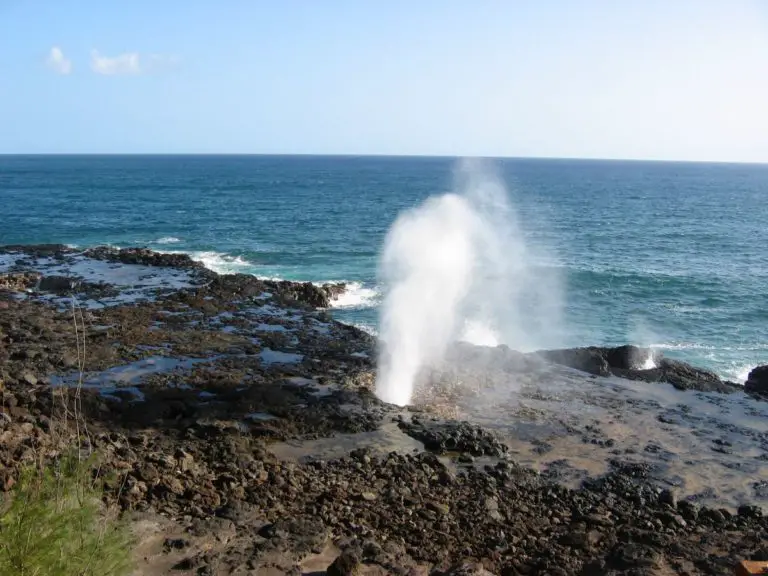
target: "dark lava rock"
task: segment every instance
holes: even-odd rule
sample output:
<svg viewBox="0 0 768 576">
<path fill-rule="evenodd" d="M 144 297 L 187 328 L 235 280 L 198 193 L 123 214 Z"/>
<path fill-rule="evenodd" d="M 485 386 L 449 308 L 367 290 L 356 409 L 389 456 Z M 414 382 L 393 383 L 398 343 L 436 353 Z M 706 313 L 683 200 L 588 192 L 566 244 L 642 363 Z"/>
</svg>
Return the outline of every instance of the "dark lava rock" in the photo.
<svg viewBox="0 0 768 576">
<path fill-rule="evenodd" d="M 649 382 L 658 381 L 668 382 L 678 389 L 683 390 L 696 390 L 710 392 L 730 393 L 742 390 L 742 386 L 722 380 L 712 372 L 694 367 L 684 362 L 664 358 L 660 360 L 658 369 L 649 371 L 649 378 L 632 378 L 645 380 Z"/>
<path fill-rule="evenodd" d="M 545 359 L 557 364 L 563 365 L 592 374 L 600 376 L 607 376 L 611 374 L 610 368 L 605 353 L 606 349 L 594 347 L 588 347 L 584 348 L 541 351 L 536 353 Z"/>
<path fill-rule="evenodd" d="M 268 281 L 264 283 L 266 288 L 274 293 L 283 300 L 299 302 L 314 308 L 328 308 L 335 299 L 346 291 L 346 285 L 342 283 L 338 284 L 326 284 L 318 286 L 310 282 L 272 281 Z"/>
<path fill-rule="evenodd" d="M 168 538 L 164 540 L 163 547 L 166 552 L 174 550 L 181 550 L 189 546 L 189 541 L 182 538 Z"/>
<path fill-rule="evenodd" d="M 738 508 L 738 515 L 742 517 L 759 519 L 763 517 L 763 512 L 761 507 L 756 505 L 743 505 Z"/>
<path fill-rule="evenodd" d="M 359 573 L 361 564 L 361 560 L 359 554 L 353 550 L 346 550 L 336 558 L 326 571 L 327 576 L 353 576 Z"/>
<path fill-rule="evenodd" d="M 607 361 L 610 367 L 625 370 L 643 370 L 644 365 L 650 357 L 654 357 L 654 352 L 648 349 L 644 349 L 631 345 L 626 345 L 615 348 L 608 349 L 605 355 Z"/>
<path fill-rule="evenodd" d="M 8 245 L 0 246 L 0 253 L 13 253 L 20 252 L 26 255 L 38 257 L 61 257 L 65 254 L 74 252 L 74 250 L 63 244 L 41 244 L 39 245 Z"/>
<path fill-rule="evenodd" d="M 748 378 L 744 385 L 744 389 L 747 393 L 764 396 L 768 396 L 768 365 L 763 365 L 757 367 L 750 371 Z"/>
<path fill-rule="evenodd" d="M 684 362 L 664 358 L 652 350 L 629 345 L 612 348 L 594 347 L 542 351 L 536 352 L 538 356 L 557 364 L 568 366 L 594 375 L 603 376 L 613 375 L 624 378 L 649 382 L 666 382 L 681 390 L 694 390 L 710 392 L 730 393 L 742 390 L 742 387 L 731 382 L 723 381 L 715 374 L 707 370 L 697 368 Z M 646 369 L 643 364 L 652 356 L 656 367 Z"/>
<path fill-rule="evenodd" d="M 39 281 L 40 277 L 39 273 L 29 272 L 18 272 L 14 273 L 0 274 L 0 288 L 15 291 L 21 291 L 34 288 Z"/>
<path fill-rule="evenodd" d="M 661 556 L 659 552 L 650 546 L 634 543 L 618 544 L 613 550 L 608 557 L 609 564 L 616 568 L 623 569 L 643 567 L 658 567 L 660 562 Z"/>
<path fill-rule="evenodd" d="M 69 277 L 59 276 L 55 276 L 46 276 L 41 279 L 37 287 L 40 291 L 60 294 L 67 293 L 77 288 L 79 284 L 78 279 Z"/>
<path fill-rule="evenodd" d="M 146 248 L 130 248 L 120 249 L 112 247 L 102 246 L 86 250 L 84 255 L 90 258 L 112 262 L 159 267 L 186 269 L 202 269 L 203 265 L 193 260 L 187 254 L 174 254 L 158 253 Z"/>
<path fill-rule="evenodd" d="M 415 418 L 410 422 L 401 421 L 397 424 L 408 435 L 424 443 L 426 449 L 441 454 L 449 452 L 466 453 L 476 457 L 481 456 L 503 457 L 509 449 L 490 432 L 480 427 L 464 422 L 441 422 L 437 421 L 423 422 Z"/>
<path fill-rule="evenodd" d="M 663 489 L 659 496 L 659 503 L 666 504 L 674 508 L 677 506 L 677 496 L 674 491 L 667 489 Z"/>
</svg>

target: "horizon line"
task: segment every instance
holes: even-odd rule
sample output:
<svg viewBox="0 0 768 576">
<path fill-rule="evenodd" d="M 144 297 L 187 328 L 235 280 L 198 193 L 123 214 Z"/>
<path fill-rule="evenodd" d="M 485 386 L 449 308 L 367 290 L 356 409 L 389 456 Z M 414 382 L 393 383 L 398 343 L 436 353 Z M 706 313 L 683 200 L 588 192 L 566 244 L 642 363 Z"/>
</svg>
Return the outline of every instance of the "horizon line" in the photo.
<svg viewBox="0 0 768 576">
<path fill-rule="evenodd" d="M 0 158 L 5 157 L 117 157 L 123 156 L 142 157 L 296 157 L 341 158 L 446 159 L 460 159 L 517 160 L 539 160 L 562 161 L 662 163 L 766 165 L 768 161 L 746 160 L 718 160 L 639 158 L 558 156 L 505 156 L 483 155 L 425 154 L 348 153 L 268 152 L 263 153 L 259 152 L 17 152 L 0 152 Z"/>
</svg>

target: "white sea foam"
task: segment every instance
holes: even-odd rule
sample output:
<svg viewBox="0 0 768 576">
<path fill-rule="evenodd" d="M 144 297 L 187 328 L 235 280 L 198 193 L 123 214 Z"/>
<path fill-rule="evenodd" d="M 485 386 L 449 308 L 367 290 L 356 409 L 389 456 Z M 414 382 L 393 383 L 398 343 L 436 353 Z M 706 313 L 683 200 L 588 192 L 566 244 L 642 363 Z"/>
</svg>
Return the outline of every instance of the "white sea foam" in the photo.
<svg viewBox="0 0 768 576">
<path fill-rule="evenodd" d="M 188 253 L 192 259 L 201 263 L 207 268 L 219 274 L 224 274 L 247 273 L 254 265 L 250 262 L 239 256 L 234 256 L 226 253 L 211 251 L 197 251 Z"/>
<path fill-rule="evenodd" d="M 759 343 L 731 346 L 713 345 L 691 342 L 663 342 L 650 344 L 646 347 L 661 349 L 680 350 L 704 350 L 711 351 L 744 352 L 749 352 L 764 351 L 768 350 L 768 343 Z"/>
<path fill-rule="evenodd" d="M 331 302 L 331 308 L 366 308 L 375 306 L 379 293 L 376 289 L 365 287 L 361 282 L 347 282 L 345 292 L 340 295 L 337 299 Z"/>
<path fill-rule="evenodd" d="M 730 346 L 712 345 L 693 342 L 663 342 L 647 345 L 651 349 L 675 351 L 679 351 L 692 358 L 683 358 L 695 365 L 699 365 L 697 361 L 704 359 L 704 367 L 708 367 L 723 379 L 736 383 L 742 384 L 746 381 L 751 370 L 755 368 L 758 364 L 757 360 L 768 350 L 768 344 L 759 343 Z M 742 360 L 728 360 L 730 355 L 741 356 Z"/>
<path fill-rule="evenodd" d="M 377 329 L 374 327 L 366 324 L 356 323 L 351 323 L 351 325 L 360 330 L 372 336 L 377 337 L 379 336 Z"/>
<path fill-rule="evenodd" d="M 739 384 L 744 384 L 748 378 L 749 374 L 757 365 L 751 364 L 749 365 L 735 365 L 730 369 L 725 372 L 724 377 L 728 380 L 732 381 Z"/>
<path fill-rule="evenodd" d="M 180 242 L 179 238 L 168 236 L 170 237 L 163 237 L 158 239 L 153 242 L 155 244 L 172 244 Z"/>
</svg>

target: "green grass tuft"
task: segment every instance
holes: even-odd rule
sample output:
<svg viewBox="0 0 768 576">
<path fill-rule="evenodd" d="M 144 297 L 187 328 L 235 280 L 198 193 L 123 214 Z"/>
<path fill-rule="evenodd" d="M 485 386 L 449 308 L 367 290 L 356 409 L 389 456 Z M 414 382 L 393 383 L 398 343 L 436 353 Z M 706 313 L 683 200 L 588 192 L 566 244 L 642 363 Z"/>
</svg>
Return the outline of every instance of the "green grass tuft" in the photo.
<svg viewBox="0 0 768 576">
<path fill-rule="evenodd" d="M 20 473 L 18 481 L 0 507 L 0 576 L 123 576 L 130 573 L 132 541 L 130 530 L 125 524 L 105 512 L 102 502 L 102 492 L 92 478 L 92 461 L 81 462 L 76 456 L 62 458 L 54 464 L 43 466 L 26 466 Z"/>
</svg>

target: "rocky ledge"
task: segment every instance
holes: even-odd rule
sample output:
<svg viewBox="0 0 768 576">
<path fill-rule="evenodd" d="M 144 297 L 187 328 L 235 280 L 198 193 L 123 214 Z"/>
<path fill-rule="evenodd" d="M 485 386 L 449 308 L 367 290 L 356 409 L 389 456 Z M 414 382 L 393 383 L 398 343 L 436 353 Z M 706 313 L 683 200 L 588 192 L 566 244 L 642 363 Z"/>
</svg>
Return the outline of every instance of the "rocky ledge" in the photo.
<svg viewBox="0 0 768 576">
<path fill-rule="evenodd" d="M 614 376 L 648 382 L 661 382 L 668 383 L 681 390 L 694 390 L 725 393 L 743 391 L 744 387 L 735 383 L 721 380 L 717 375 L 709 371 L 694 367 L 687 363 L 663 357 L 659 352 L 630 345 L 616 347 L 589 347 L 537 352 L 540 356 L 550 361 L 600 376 Z"/>
<path fill-rule="evenodd" d="M 768 494 L 768 436 L 759 423 L 712 419 L 718 410 L 756 421 L 766 416 L 755 402 L 702 371 L 655 357 L 653 369 L 641 349 L 584 349 L 524 355 L 508 350 L 461 346 L 452 352 L 453 365 L 420 386 L 415 406 L 403 411 L 373 396 L 375 341 L 365 333 L 336 321 L 323 309 L 344 287 L 267 281 L 244 275 L 218 276 L 182 255 L 100 248 L 84 252 L 53 245 L 0 248 L 0 490 L 12 489 L 20 463 L 54 457 L 75 443 L 99 456 L 98 476 L 134 527 L 139 540 L 137 574 L 221 575 L 250 574 L 731 574 L 738 559 L 768 560 L 768 521 L 759 504 Z M 679 470 L 700 470 L 689 487 Z M 758 370 L 750 380 L 759 389 L 765 373 Z M 515 389 L 513 399 L 497 396 Z"/>
</svg>

